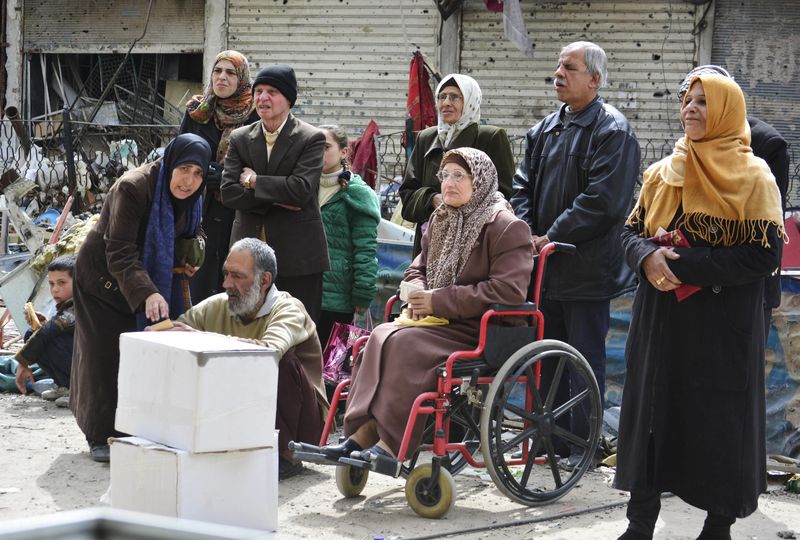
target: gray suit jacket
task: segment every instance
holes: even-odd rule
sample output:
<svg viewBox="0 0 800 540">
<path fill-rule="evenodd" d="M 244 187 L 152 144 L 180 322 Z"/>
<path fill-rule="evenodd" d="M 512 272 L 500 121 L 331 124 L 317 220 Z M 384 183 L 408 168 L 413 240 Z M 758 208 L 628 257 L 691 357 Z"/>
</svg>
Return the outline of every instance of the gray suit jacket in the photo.
<svg viewBox="0 0 800 540">
<path fill-rule="evenodd" d="M 221 185 L 222 204 L 237 210 L 231 236 L 231 244 L 242 238 L 263 236 L 276 252 L 279 275 L 298 276 L 320 273 L 329 269 L 327 244 L 318 203 L 319 182 L 322 169 L 325 138 L 323 132 L 290 114 L 267 160 L 266 143 L 260 121 L 238 128 L 231 133 L 230 144 L 225 159 Z M 246 189 L 239 184 L 239 178 L 244 166 L 256 170 L 255 189 Z M 293 207 L 300 210 L 288 209 L 281 205 Z"/>
</svg>

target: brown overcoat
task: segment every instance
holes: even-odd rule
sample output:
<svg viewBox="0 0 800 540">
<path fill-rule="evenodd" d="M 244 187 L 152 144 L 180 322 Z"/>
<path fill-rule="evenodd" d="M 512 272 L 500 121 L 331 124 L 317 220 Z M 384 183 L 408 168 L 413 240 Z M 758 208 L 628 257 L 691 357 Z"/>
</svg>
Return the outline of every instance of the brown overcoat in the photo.
<svg viewBox="0 0 800 540">
<path fill-rule="evenodd" d="M 76 326 L 71 378 L 70 406 L 80 427 L 90 444 L 103 444 L 108 437 L 116 435 L 114 420 L 117 401 L 117 381 L 119 362 L 119 337 L 122 332 L 137 330 L 135 312 L 142 308 L 147 297 L 159 291 L 146 272 L 141 257 L 146 229 L 161 160 L 127 171 L 112 187 L 104 203 L 98 222 L 88 235 L 77 256 L 74 289 Z"/>
<path fill-rule="evenodd" d="M 380 324 L 371 334 L 361 361 L 355 369 L 344 421 L 345 434 L 350 435 L 369 419 L 376 418 L 380 437 L 397 455 L 413 402 L 419 394 L 436 389 L 436 369 L 453 351 L 473 349 L 477 343 L 480 317 L 492 303 L 516 305 L 525 301 L 533 263 L 530 231 L 526 224 L 507 210 L 499 210 L 484 226 L 474 246 L 464 269 L 453 285 L 435 290 L 432 296 L 433 314 L 450 320 L 447 326 L 401 326 L 395 323 Z M 414 260 L 404 275 L 404 280 L 426 285 L 426 263 L 430 235 L 426 232 L 422 241 L 422 252 Z M 416 423 L 409 452 L 419 445 L 424 419 Z"/>
</svg>

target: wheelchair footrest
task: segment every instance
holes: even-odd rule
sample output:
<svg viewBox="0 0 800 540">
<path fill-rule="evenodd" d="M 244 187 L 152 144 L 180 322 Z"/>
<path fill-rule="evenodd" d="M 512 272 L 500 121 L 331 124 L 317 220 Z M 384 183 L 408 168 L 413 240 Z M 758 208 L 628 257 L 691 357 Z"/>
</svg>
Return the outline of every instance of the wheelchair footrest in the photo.
<svg viewBox="0 0 800 540">
<path fill-rule="evenodd" d="M 319 452 L 310 452 L 293 450 L 293 457 L 295 460 L 320 464 L 337 466 L 342 464 L 339 461 L 331 459 Z"/>
<path fill-rule="evenodd" d="M 288 444 L 288 449 L 294 452 L 304 452 L 319 453 L 322 449 L 318 446 L 308 443 L 291 441 Z"/>
<path fill-rule="evenodd" d="M 352 466 L 363 469 L 367 469 L 376 473 L 394 477 L 396 478 L 400 476 L 402 469 L 402 464 L 396 460 L 383 456 L 377 456 L 377 459 L 369 461 L 359 459 L 343 457 L 339 459 L 339 464 Z"/>
</svg>

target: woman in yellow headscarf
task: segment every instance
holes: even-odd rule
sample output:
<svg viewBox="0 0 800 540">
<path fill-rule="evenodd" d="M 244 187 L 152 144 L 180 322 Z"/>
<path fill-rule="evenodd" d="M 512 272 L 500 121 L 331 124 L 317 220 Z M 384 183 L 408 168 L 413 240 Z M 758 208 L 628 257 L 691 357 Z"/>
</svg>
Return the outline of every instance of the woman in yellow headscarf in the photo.
<svg viewBox="0 0 800 540">
<path fill-rule="evenodd" d="M 652 538 L 663 492 L 672 492 L 690 504 L 709 512 L 699 539 L 730 538 L 730 528 L 737 517 L 744 517 L 756 510 L 759 494 L 766 490 L 764 368 L 763 279 L 779 266 L 778 247 L 783 235 L 780 195 L 766 162 L 752 154 L 744 97 L 736 82 L 718 75 L 695 76 L 682 104 L 681 119 L 686 135 L 678 140 L 672 154 L 646 170 L 639 200 L 628 220 L 623 237 L 628 262 L 640 277 L 626 349 L 626 377 L 621 410 L 616 487 L 632 492 L 628 508 L 629 529 L 619 538 L 627 540 Z"/>
</svg>

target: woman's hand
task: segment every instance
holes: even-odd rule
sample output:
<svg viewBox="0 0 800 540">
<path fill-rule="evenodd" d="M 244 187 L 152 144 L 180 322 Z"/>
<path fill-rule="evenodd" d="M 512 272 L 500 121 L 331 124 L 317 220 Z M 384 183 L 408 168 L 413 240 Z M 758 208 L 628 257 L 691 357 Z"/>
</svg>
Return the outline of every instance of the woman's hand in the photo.
<svg viewBox="0 0 800 540">
<path fill-rule="evenodd" d="M 368 309 L 368 307 L 358 306 L 354 306 L 354 312 L 358 314 L 362 314 L 366 312 Z"/>
<path fill-rule="evenodd" d="M 443 198 L 441 194 L 440 193 L 436 193 L 433 197 L 431 205 L 434 210 L 440 206 L 443 202 Z"/>
<path fill-rule="evenodd" d="M 433 314 L 432 305 L 432 290 L 422 290 L 409 293 L 408 300 L 408 305 L 412 319 L 419 320 Z"/>
<path fill-rule="evenodd" d="M 239 182 L 242 187 L 246 189 L 255 189 L 256 174 L 254 170 L 248 167 L 244 167 L 240 175 Z"/>
<path fill-rule="evenodd" d="M 642 263 L 642 270 L 648 280 L 655 289 L 662 291 L 670 291 L 679 287 L 682 283 L 669 268 L 666 260 L 676 260 L 680 258 L 679 254 L 675 252 L 673 248 L 663 247 L 659 247 L 657 250 L 646 256 Z"/>
<path fill-rule="evenodd" d="M 145 314 L 147 319 L 154 322 L 157 322 L 169 316 L 169 308 L 168 304 L 162 295 L 158 293 L 154 293 L 147 297 L 145 304 Z"/>
</svg>

